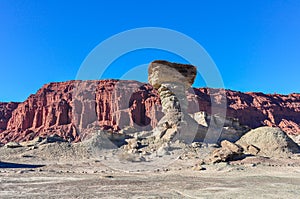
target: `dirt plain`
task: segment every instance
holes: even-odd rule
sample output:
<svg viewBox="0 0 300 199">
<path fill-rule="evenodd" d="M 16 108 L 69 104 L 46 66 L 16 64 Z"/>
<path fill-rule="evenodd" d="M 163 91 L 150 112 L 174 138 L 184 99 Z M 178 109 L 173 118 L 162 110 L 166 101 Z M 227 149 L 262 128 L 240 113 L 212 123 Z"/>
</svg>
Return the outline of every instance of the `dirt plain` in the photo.
<svg viewBox="0 0 300 199">
<path fill-rule="evenodd" d="M 178 148 L 169 155 L 155 157 L 150 161 L 139 160 L 134 162 L 132 158 L 124 158 L 123 152 L 118 149 L 105 150 L 101 149 L 95 154 L 91 155 L 79 145 L 63 143 L 44 144 L 37 148 L 22 147 L 18 148 L 0 148 L 0 198 L 299 198 L 300 192 L 300 158 L 298 154 L 286 159 L 273 159 L 262 157 L 250 157 L 240 160 L 215 164 L 205 164 L 200 160 L 215 148 L 213 146 L 201 147 L 194 150 L 183 150 Z"/>
</svg>

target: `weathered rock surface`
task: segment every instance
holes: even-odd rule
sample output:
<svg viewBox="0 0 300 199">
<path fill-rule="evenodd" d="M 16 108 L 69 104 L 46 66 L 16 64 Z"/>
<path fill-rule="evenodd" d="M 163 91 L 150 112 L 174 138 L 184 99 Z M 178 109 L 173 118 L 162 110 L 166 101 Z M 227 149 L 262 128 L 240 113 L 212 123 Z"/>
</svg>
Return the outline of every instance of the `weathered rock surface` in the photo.
<svg viewBox="0 0 300 199">
<path fill-rule="evenodd" d="M 4 147 L 9 148 L 18 148 L 23 146 L 16 142 L 9 142 L 5 144 Z"/>
<path fill-rule="evenodd" d="M 288 135 L 279 128 L 267 127 L 260 127 L 250 131 L 240 138 L 236 143 L 236 144 L 240 146 L 247 152 L 253 155 L 257 154 L 262 156 L 273 157 L 289 157 L 291 154 L 300 152 L 300 148 L 291 138 L 287 136 Z"/>
<path fill-rule="evenodd" d="M 243 148 L 238 145 L 231 142 L 227 140 L 223 140 L 221 143 L 221 147 L 224 148 L 225 148 L 235 153 L 241 153 L 243 152 Z"/>
<path fill-rule="evenodd" d="M 227 116 L 233 118 L 237 118 L 241 124 L 246 125 L 253 129 L 261 126 L 265 126 L 280 127 L 284 131 L 289 134 L 300 134 L 300 94 L 293 93 L 288 95 L 273 94 L 267 94 L 250 92 L 246 93 L 238 92 L 230 90 L 226 90 L 227 110 Z M 215 100 L 216 104 L 226 99 L 218 98 L 220 95 L 220 89 L 201 88 L 194 89 L 196 95 L 199 100 L 200 97 L 199 103 L 201 104 L 200 109 L 205 112 L 210 113 L 211 109 L 211 105 L 210 96 Z"/>
<path fill-rule="evenodd" d="M 300 146 L 293 141 L 288 135 L 279 128 L 269 127 L 260 127 L 255 129 L 248 132 L 244 135 L 237 141 L 233 143 L 227 140 L 221 141 L 221 147 L 214 150 L 204 161 L 206 163 L 215 163 L 233 161 L 243 159 L 250 155 L 259 157 L 274 158 L 290 158 L 294 155 L 300 154 Z"/>
<path fill-rule="evenodd" d="M 187 104 L 186 91 L 193 84 L 196 77 L 196 73 L 197 71 L 195 66 L 184 64 L 173 63 L 165 61 L 155 61 L 150 64 L 148 70 L 148 80 L 151 85 L 158 90 L 160 96 L 162 107 L 163 113 L 167 114 L 171 112 L 186 112 L 187 108 Z"/>
<path fill-rule="evenodd" d="M 12 112 L 17 108 L 19 103 L 13 102 L 6 103 L 4 102 L 0 102 L 0 133 L 5 130 L 6 130 L 8 122 L 10 119 L 12 115 Z"/>
<path fill-rule="evenodd" d="M 216 115 L 212 115 L 212 116 L 209 115 L 205 112 L 197 112 L 193 114 L 190 114 L 193 119 L 199 124 L 205 127 L 210 127 L 210 129 L 214 129 L 210 125 L 210 124 L 213 120 L 214 128 L 221 129 L 222 129 L 221 134 L 218 132 L 210 131 L 211 136 L 207 134 L 206 137 L 207 138 L 215 136 L 219 136 L 219 141 L 226 140 L 227 140 L 231 142 L 235 142 L 236 141 L 247 132 L 251 129 L 248 126 L 240 124 L 237 118 L 225 118 L 221 119 L 220 116 Z M 218 135 L 214 135 L 215 132 Z M 218 122 L 221 121 L 223 122 Z"/>
<path fill-rule="evenodd" d="M 12 141 L 27 141 L 39 136 L 44 137 L 55 134 L 57 134 L 67 140 L 76 142 L 81 139 L 81 133 L 89 128 L 98 128 L 116 130 L 121 129 L 127 126 L 133 126 L 140 131 L 152 129 L 164 115 L 162 109 L 158 93 L 151 85 L 132 81 L 101 80 L 97 81 L 73 81 L 57 83 L 50 83 L 43 86 L 36 94 L 30 95 L 28 99 L 21 103 L 0 103 L 0 142 L 5 143 Z M 226 98 L 228 106 L 227 111 L 227 117 L 234 118 L 238 120 L 230 120 L 234 126 L 238 123 L 254 128 L 265 125 L 279 127 L 288 134 L 300 135 L 300 94 L 281 95 L 277 94 L 272 95 L 259 93 L 244 93 L 226 90 Z M 197 88 L 187 91 L 187 99 L 188 103 L 187 112 L 193 114 L 201 111 L 209 114 L 206 117 L 211 113 L 211 99 L 217 104 L 226 99 L 220 96 L 220 89 Z"/>
<path fill-rule="evenodd" d="M 211 154 L 205 161 L 205 162 L 210 163 L 214 163 L 225 162 L 238 159 L 242 157 L 243 155 L 243 148 L 236 144 L 226 140 L 223 140 L 221 143 L 221 148 L 218 148 L 214 150 Z"/>
<path fill-rule="evenodd" d="M 172 140 L 176 137 L 185 141 L 186 142 L 192 142 L 198 132 L 198 128 L 200 125 L 192 118 L 187 114 L 188 103 L 186 94 L 186 90 L 193 84 L 196 77 L 197 70 L 195 66 L 186 64 L 181 64 L 173 63 L 165 61 L 155 61 L 150 64 L 148 70 L 148 81 L 153 87 L 157 89 L 160 96 L 162 106 L 162 110 L 165 114 L 163 118 L 159 121 L 157 126 L 154 130 L 154 133 L 157 139 L 162 139 L 168 141 Z M 206 130 L 204 127 L 202 134 L 205 134 Z"/>
<path fill-rule="evenodd" d="M 148 70 L 148 80 L 151 85 L 156 89 L 158 89 L 165 83 L 180 83 L 187 88 L 191 86 L 193 84 L 196 77 L 197 70 L 195 66 L 187 64 L 184 64 L 174 63 L 162 60 L 157 60 L 150 63 Z"/>
<path fill-rule="evenodd" d="M 86 148 L 90 151 L 92 155 L 97 155 L 98 151 L 104 149 L 116 149 L 118 146 L 119 141 L 124 140 L 125 140 L 125 136 L 124 135 L 116 134 L 112 134 L 105 131 L 101 131 L 101 130 L 95 132 L 88 137 L 88 139 L 85 139 L 83 142 L 79 143 L 82 146 Z"/>
<path fill-rule="evenodd" d="M 73 81 L 58 83 L 52 83 L 44 85 L 36 94 L 32 95 L 24 102 L 19 104 L 17 108 L 12 112 L 7 124 L 3 123 L 2 130 L 0 133 L 0 142 L 6 143 L 9 141 L 28 141 L 38 136 L 43 137 L 56 134 L 69 141 L 79 141 L 89 129 L 101 129 L 115 131 L 127 126 L 133 126 L 141 130 L 145 130 L 150 129 L 157 124 L 158 119 L 162 117 L 163 113 L 161 111 L 159 99 L 156 92 L 151 86 L 134 81 L 101 80 L 99 81 Z M 5 106 L 3 112 L 8 112 L 11 110 Z"/>
</svg>

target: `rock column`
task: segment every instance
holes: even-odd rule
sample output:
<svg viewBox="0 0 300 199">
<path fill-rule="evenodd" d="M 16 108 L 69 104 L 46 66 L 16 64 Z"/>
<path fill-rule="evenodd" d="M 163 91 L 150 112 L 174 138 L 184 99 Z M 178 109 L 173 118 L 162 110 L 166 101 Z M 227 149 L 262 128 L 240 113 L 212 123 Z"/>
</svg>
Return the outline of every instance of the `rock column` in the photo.
<svg viewBox="0 0 300 199">
<path fill-rule="evenodd" d="M 193 83 L 195 79 L 196 75 L 196 67 L 191 65 L 173 63 L 165 61 L 155 61 L 150 64 L 148 71 L 148 80 L 151 85 L 159 91 L 163 111 L 165 115 L 159 122 L 157 126 L 153 131 L 156 139 L 169 141 L 177 138 L 183 140 L 187 142 L 192 142 L 197 133 L 198 127 L 198 123 L 187 114 L 187 104 L 186 91 Z"/>
</svg>

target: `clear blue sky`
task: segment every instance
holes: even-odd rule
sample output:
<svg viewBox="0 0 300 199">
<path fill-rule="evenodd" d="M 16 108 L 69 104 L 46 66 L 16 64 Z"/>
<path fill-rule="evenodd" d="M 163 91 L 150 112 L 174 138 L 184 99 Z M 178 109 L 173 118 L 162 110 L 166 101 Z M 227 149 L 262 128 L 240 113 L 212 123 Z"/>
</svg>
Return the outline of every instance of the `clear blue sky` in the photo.
<svg viewBox="0 0 300 199">
<path fill-rule="evenodd" d="M 117 33 L 130 29 L 149 26 L 169 28 L 183 33 L 193 38 L 203 46 L 210 55 L 220 70 L 226 88 L 243 91 L 260 91 L 268 93 L 281 93 L 286 94 L 300 91 L 300 0 L 287 0 L 212 1 L 173 1 L 169 0 L 133 1 L 68 1 L 0 0 L 0 64 L 1 68 L 0 89 L 0 101 L 23 101 L 32 93 L 36 92 L 43 84 L 55 81 L 64 81 L 74 79 L 81 64 L 90 51 L 102 41 Z M 178 57 L 166 52 L 155 50 L 146 50 L 129 53 L 115 62 L 120 69 L 125 66 L 144 64 L 156 59 L 166 59 L 178 61 Z M 117 71 L 123 71 L 117 69 L 106 74 L 108 78 L 120 77 Z M 147 81 L 141 75 L 137 74 L 137 80 Z M 199 81 L 195 86 L 205 86 Z"/>
</svg>

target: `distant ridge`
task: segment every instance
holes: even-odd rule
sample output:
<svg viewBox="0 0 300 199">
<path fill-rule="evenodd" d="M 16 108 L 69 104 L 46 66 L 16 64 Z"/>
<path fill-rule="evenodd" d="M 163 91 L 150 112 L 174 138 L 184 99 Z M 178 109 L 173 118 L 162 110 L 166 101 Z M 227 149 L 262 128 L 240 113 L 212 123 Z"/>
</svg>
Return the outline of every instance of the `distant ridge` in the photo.
<svg viewBox="0 0 300 199">
<path fill-rule="evenodd" d="M 117 131 L 127 126 L 137 126 L 142 129 L 148 130 L 154 127 L 163 115 L 161 111 L 160 100 L 157 92 L 153 89 L 151 85 L 135 81 L 115 80 L 99 80 L 83 81 L 73 80 L 66 82 L 56 82 L 46 84 L 34 94 L 30 95 L 24 102 L 18 103 L 14 102 L 6 103 L 0 103 L 0 142 L 5 143 L 12 141 L 21 141 L 30 140 L 38 136 L 44 136 L 57 134 L 72 142 L 80 141 L 80 133 L 90 128 L 98 128 L 109 129 L 113 131 Z M 300 134 L 300 94 L 291 94 L 287 95 L 273 94 L 265 94 L 258 92 L 248 92 L 244 93 L 230 90 L 226 90 L 226 98 L 228 106 L 227 111 L 227 116 L 239 119 L 240 123 L 253 128 L 266 125 L 279 127 L 287 133 L 296 135 Z M 211 96 L 216 101 L 225 99 L 219 99 L 220 95 L 220 89 L 202 88 L 195 88 L 188 95 L 189 104 L 188 108 L 188 112 L 192 113 L 200 111 L 210 113 L 211 109 Z"/>
</svg>

